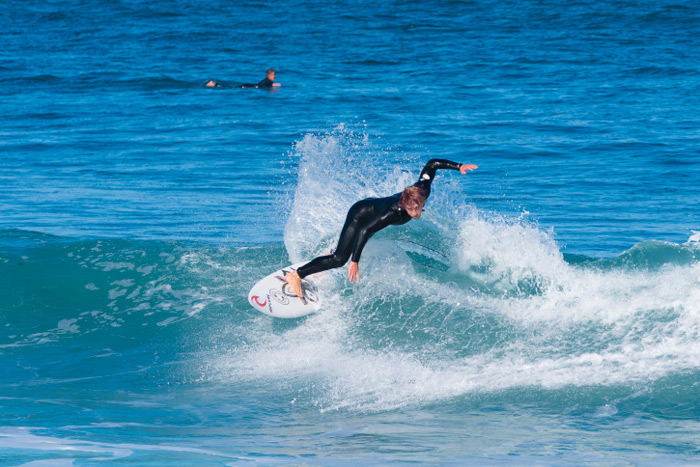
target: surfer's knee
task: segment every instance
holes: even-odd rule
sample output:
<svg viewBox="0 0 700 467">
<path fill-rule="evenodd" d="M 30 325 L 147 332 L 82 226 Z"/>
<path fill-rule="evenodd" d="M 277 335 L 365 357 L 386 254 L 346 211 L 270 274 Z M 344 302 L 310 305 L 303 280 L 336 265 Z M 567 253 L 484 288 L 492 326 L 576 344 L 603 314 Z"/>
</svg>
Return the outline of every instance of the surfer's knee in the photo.
<svg viewBox="0 0 700 467">
<path fill-rule="evenodd" d="M 350 256 L 350 254 L 340 254 L 337 252 L 331 255 L 331 263 L 333 268 L 336 268 L 344 266 L 347 262 Z"/>
</svg>

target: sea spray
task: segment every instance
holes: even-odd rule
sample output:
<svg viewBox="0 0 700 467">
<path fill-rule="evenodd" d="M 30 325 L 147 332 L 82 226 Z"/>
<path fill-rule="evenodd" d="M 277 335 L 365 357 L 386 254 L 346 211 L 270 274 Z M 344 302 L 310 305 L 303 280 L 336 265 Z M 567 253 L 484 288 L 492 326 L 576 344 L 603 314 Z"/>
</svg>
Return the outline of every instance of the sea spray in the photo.
<svg viewBox="0 0 700 467">
<path fill-rule="evenodd" d="M 364 198 L 389 196 L 416 182 L 421 166 L 419 161 L 412 164 L 392 164 L 387 161 L 394 156 L 377 146 L 364 133 L 358 133 L 341 125 L 333 131 L 321 134 L 307 134 L 296 143 L 290 157 L 298 161 L 297 183 L 284 233 L 284 241 L 293 263 L 327 251 L 334 246 L 348 210 L 352 204 Z"/>
</svg>

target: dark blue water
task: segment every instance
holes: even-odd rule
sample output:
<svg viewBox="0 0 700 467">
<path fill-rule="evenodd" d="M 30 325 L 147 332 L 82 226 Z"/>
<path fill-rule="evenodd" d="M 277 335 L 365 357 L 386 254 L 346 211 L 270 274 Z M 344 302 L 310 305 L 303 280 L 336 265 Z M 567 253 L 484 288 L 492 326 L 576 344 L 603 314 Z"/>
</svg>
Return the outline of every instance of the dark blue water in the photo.
<svg viewBox="0 0 700 467">
<path fill-rule="evenodd" d="M 698 452 L 697 380 L 700 375 L 700 145 L 700 12 L 692 1 L 628 2 L 481 1 L 413 2 L 155 2 L 62 0 L 11 4 L 0 10 L 0 300 L 0 464 L 9 465 L 177 464 L 254 465 L 448 464 L 643 465 L 696 463 Z M 322 313 L 283 323 L 255 312 L 245 300 L 254 281 L 279 267 L 322 253 L 334 244 L 347 208 L 359 198 L 392 194 L 411 182 L 432 156 L 480 165 L 473 174 L 440 173 L 423 219 L 377 234 L 363 253 L 360 285 L 349 285 L 341 275 L 325 293 Z M 260 81 L 272 66 L 282 86 L 276 91 L 204 87 L 209 78 L 230 85 Z"/>
</svg>

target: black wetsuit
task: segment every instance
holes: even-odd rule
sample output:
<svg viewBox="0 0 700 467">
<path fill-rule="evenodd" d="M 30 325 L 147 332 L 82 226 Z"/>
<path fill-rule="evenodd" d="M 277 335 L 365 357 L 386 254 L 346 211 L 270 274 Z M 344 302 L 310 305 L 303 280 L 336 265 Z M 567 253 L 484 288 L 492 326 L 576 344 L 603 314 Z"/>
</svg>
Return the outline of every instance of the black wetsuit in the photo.
<svg viewBox="0 0 700 467">
<path fill-rule="evenodd" d="M 400 192 L 391 196 L 383 198 L 368 198 L 355 203 L 348 212 L 335 252 L 330 255 L 318 257 L 296 270 L 301 278 L 323 271 L 343 266 L 348 260 L 352 253 L 352 261 L 359 262 L 362 251 L 369 238 L 377 232 L 390 225 L 402 225 L 411 220 L 410 216 L 399 204 Z M 422 170 L 418 182 L 413 185 L 425 190 L 426 196 L 430 195 L 431 184 L 438 169 L 446 169 L 459 170 L 461 164 L 446 160 L 438 159 L 431 159 Z"/>
<path fill-rule="evenodd" d="M 244 89 L 253 88 L 259 88 L 263 89 L 268 88 L 272 88 L 273 86 L 273 81 L 269 79 L 266 77 L 257 84 L 256 85 L 247 83 L 240 85 L 241 88 L 246 88 Z"/>
</svg>

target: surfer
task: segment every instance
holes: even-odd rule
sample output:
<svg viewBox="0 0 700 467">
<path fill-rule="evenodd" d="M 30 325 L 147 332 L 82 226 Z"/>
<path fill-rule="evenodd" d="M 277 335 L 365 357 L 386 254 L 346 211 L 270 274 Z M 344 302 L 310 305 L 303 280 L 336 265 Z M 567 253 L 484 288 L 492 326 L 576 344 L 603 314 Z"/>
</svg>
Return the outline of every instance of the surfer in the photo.
<svg viewBox="0 0 700 467">
<path fill-rule="evenodd" d="M 257 84 L 253 84 L 245 83 L 234 87 L 248 89 L 252 88 L 263 89 L 268 89 L 282 86 L 280 83 L 275 83 L 276 71 L 271 68 L 266 71 L 266 77 Z M 231 87 L 217 83 L 211 79 L 210 81 L 206 83 L 206 87 Z"/>
<path fill-rule="evenodd" d="M 390 225 L 402 225 L 413 219 L 420 218 L 431 189 L 431 185 L 437 170 L 442 169 L 458 170 L 463 174 L 478 169 L 477 165 L 463 164 L 441 159 L 430 159 L 421 172 L 418 182 L 406 188 L 401 192 L 385 198 L 368 198 L 355 203 L 349 210 L 336 249 L 332 254 L 318 257 L 293 272 L 286 274 L 284 278 L 296 295 L 302 298 L 301 280 L 308 275 L 343 266 L 351 258 L 349 266 L 349 278 L 351 282 L 360 281 L 358 265 L 363 248 L 372 235 Z"/>
</svg>

